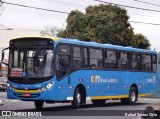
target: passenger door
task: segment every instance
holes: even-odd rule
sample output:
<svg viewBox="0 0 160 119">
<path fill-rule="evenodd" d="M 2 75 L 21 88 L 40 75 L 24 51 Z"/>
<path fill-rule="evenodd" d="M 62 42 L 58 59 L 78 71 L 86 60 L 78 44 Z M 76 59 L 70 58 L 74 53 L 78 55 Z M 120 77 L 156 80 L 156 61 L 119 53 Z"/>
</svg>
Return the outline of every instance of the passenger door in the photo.
<svg viewBox="0 0 160 119">
<path fill-rule="evenodd" d="M 56 51 L 56 60 L 55 58 L 56 62 L 55 61 L 56 65 L 55 63 L 56 67 L 56 76 L 58 83 L 58 100 L 65 100 L 67 96 L 68 79 L 68 74 L 70 71 L 70 59 L 71 61 L 70 52 L 70 46 L 68 45 L 58 45 Z"/>
</svg>

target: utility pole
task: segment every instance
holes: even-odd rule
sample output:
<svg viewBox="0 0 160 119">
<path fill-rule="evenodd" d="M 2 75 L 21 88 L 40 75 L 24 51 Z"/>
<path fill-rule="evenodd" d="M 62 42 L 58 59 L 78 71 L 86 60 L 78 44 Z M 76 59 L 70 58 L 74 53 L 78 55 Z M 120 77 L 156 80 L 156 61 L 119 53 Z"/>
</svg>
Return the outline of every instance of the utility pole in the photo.
<svg viewBox="0 0 160 119">
<path fill-rule="evenodd" d="M 0 10 L 2 5 L 2 0 L 0 0 Z"/>
<path fill-rule="evenodd" d="M 2 14 L 4 10 L 3 2 L 4 1 L 0 0 L 0 17 L 1 15 Z"/>
</svg>

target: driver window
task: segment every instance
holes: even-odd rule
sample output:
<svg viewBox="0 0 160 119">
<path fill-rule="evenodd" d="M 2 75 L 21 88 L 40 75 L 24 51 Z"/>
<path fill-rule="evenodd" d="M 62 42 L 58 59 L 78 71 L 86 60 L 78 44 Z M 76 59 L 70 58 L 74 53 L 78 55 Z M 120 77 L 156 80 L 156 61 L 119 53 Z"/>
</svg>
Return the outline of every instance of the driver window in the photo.
<svg viewBox="0 0 160 119">
<path fill-rule="evenodd" d="M 70 66 L 70 46 L 64 45 L 59 45 L 58 47 L 57 45 L 56 54 L 56 75 L 58 80 L 59 80 L 67 74 L 69 70 Z"/>
</svg>

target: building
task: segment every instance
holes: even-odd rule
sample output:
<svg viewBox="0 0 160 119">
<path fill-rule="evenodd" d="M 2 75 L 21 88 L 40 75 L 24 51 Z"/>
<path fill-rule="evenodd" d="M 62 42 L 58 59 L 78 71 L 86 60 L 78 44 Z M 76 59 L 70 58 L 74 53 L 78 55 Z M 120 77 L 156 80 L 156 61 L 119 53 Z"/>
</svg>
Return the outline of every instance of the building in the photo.
<svg viewBox="0 0 160 119">
<path fill-rule="evenodd" d="M 12 28 L 8 28 L 3 25 L 0 25 L 0 62 L 1 60 L 2 53 L 1 55 L 2 51 L 2 49 L 3 49 L 7 47 L 9 47 L 9 41 L 12 39 L 21 37 L 36 36 L 40 36 L 40 34 L 41 30 L 26 29 Z M 3 65 L 2 66 L 2 75 L 4 78 L 7 74 L 7 67 Z M 4 52 L 6 53 L 5 56 L 5 62 L 8 62 L 8 52 Z"/>
</svg>

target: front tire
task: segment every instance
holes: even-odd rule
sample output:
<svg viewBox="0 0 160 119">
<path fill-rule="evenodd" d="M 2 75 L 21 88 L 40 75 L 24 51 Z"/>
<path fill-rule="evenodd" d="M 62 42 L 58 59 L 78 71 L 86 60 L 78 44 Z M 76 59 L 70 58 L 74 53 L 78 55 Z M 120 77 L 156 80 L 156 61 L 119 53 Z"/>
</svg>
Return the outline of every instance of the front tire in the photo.
<svg viewBox="0 0 160 119">
<path fill-rule="evenodd" d="M 37 110 L 42 110 L 44 102 L 45 101 L 41 101 L 37 100 L 39 101 L 34 101 L 35 106 Z"/>
<path fill-rule="evenodd" d="M 74 94 L 72 102 L 72 108 L 77 109 L 79 108 L 82 101 L 82 96 L 80 92 L 80 89 L 78 88 L 76 88 Z"/>
</svg>

